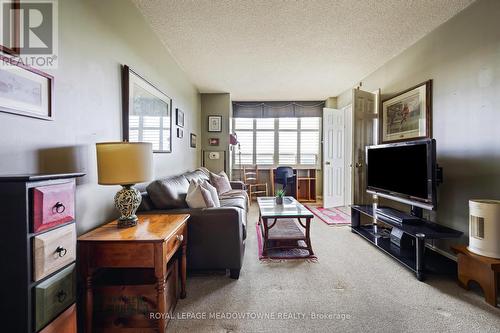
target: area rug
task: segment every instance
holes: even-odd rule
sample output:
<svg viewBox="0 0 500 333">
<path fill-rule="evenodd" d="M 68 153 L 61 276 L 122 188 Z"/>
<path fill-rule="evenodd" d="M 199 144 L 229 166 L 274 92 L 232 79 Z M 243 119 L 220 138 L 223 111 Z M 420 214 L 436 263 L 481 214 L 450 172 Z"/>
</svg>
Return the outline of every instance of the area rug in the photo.
<svg viewBox="0 0 500 333">
<path fill-rule="evenodd" d="M 263 254 L 263 243 L 261 230 L 260 226 L 256 223 L 256 228 L 258 247 L 258 255 L 260 260 L 264 262 L 276 262 L 292 260 L 300 260 L 310 262 L 317 262 L 318 258 L 314 255 L 310 255 L 308 250 L 300 249 L 270 249 L 265 257 Z M 302 246 L 306 246 L 305 241 L 298 241 L 298 245 Z"/>
<path fill-rule="evenodd" d="M 306 205 L 307 208 L 316 216 L 328 225 L 338 226 L 343 225 L 347 225 L 351 223 L 349 214 L 339 208 L 322 208 L 324 207 Z"/>
</svg>

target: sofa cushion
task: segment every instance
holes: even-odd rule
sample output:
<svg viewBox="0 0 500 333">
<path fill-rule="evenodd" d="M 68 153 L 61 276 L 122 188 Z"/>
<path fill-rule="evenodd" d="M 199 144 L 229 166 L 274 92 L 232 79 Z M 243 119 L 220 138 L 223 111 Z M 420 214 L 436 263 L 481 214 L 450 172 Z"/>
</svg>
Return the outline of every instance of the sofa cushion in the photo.
<svg viewBox="0 0 500 333">
<path fill-rule="evenodd" d="M 200 168 L 193 171 L 187 172 L 183 174 L 186 178 L 190 183 L 192 180 L 201 181 L 199 180 L 204 180 L 209 181 L 209 175 L 206 173 Z"/>
<path fill-rule="evenodd" d="M 219 195 L 227 192 L 231 190 L 232 190 L 228 177 L 224 171 L 221 171 L 218 175 L 213 173 L 210 173 L 210 183 L 216 188 Z"/>
<path fill-rule="evenodd" d="M 220 203 L 221 207 L 234 207 L 239 208 L 246 212 L 247 208 L 247 200 L 241 197 L 234 197 L 232 198 L 228 197 L 226 198 L 220 198 Z"/>
<path fill-rule="evenodd" d="M 212 195 L 209 190 L 208 190 L 202 186 L 201 182 L 197 182 L 193 179 L 190 183 L 186 197 L 186 202 L 190 208 L 208 208 L 215 207 L 215 204 L 212 198 Z"/>
<path fill-rule="evenodd" d="M 220 207 L 220 202 L 218 194 L 216 188 L 210 184 L 207 180 L 203 180 L 199 182 L 199 183 L 201 187 L 210 192 L 211 198 L 212 199 L 214 203 L 214 207 Z"/>
<path fill-rule="evenodd" d="M 157 209 L 165 209 L 184 208 L 188 207 L 185 200 L 187 192 L 189 187 L 189 183 L 183 175 L 153 181 L 149 184 L 146 189 L 153 203 Z"/>
<path fill-rule="evenodd" d="M 219 195 L 219 198 L 233 198 L 237 197 L 239 198 L 248 199 L 248 195 L 246 191 L 242 190 L 234 189 L 236 190 L 231 190 L 222 194 Z"/>
</svg>

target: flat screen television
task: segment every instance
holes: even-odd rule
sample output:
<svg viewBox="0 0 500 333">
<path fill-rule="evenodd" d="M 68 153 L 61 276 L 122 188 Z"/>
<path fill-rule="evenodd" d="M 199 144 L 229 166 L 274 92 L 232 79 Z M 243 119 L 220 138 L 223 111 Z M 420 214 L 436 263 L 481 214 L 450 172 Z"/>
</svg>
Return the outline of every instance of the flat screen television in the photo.
<svg viewBox="0 0 500 333">
<path fill-rule="evenodd" d="M 437 182 L 436 147 L 435 139 L 422 140 L 372 146 L 366 147 L 367 175 L 367 192 L 370 193 L 414 206 L 430 210 L 435 209 L 437 204 L 436 186 Z"/>
</svg>

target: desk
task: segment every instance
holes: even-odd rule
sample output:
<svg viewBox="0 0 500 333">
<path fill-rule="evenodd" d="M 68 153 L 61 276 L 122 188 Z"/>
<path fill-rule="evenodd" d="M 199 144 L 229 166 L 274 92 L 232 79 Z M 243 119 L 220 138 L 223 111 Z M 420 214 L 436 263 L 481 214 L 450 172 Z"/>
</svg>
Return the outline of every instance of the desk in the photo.
<svg viewBox="0 0 500 333">
<path fill-rule="evenodd" d="M 317 173 L 316 169 L 294 169 L 294 174 L 296 178 L 295 187 L 295 193 L 286 193 L 293 196 L 300 202 L 316 202 L 317 177 Z M 270 168 L 269 171 L 269 177 L 271 184 L 272 194 L 275 195 L 275 182 L 274 184 L 276 168 Z"/>
<path fill-rule="evenodd" d="M 180 251 L 181 259 L 180 269 L 181 285 L 180 298 L 184 298 L 186 294 L 186 262 L 187 224 L 188 214 L 171 215 L 165 214 L 144 214 L 138 216 L 139 220 L 136 226 L 124 229 L 118 229 L 116 220 L 91 231 L 78 238 L 78 243 L 80 254 L 81 276 L 86 286 L 85 301 L 85 331 L 89 333 L 93 332 L 94 276 L 99 269 L 144 269 L 151 270 L 156 283 L 150 287 L 155 290 L 156 298 L 153 311 L 164 314 L 174 309 L 167 308 L 167 304 L 175 304 L 171 298 L 177 296 L 169 290 L 173 288 L 166 288 L 167 284 L 176 285 L 178 277 L 169 275 L 173 281 L 167 281 L 167 265 L 177 252 Z M 157 327 L 141 328 L 141 332 L 165 332 L 167 320 L 164 315 L 155 320 L 143 317 L 143 322 Z M 120 300 L 126 298 L 121 296 Z"/>
</svg>

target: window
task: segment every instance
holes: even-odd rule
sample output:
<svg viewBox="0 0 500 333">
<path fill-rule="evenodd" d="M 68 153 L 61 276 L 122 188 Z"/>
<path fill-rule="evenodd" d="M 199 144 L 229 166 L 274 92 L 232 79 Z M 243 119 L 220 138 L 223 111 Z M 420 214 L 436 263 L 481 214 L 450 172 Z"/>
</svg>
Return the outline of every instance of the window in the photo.
<svg viewBox="0 0 500 333">
<path fill-rule="evenodd" d="M 320 136 L 321 118 L 317 117 L 308 117 L 306 118 L 234 118 L 234 128 L 239 140 L 241 149 L 241 165 L 248 165 L 255 164 L 264 166 L 283 165 L 319 167 L 320 159 Z M 238 152 L 235 153 L 233 163 L 235 166 L 240 164 Z"/>
</svg>

